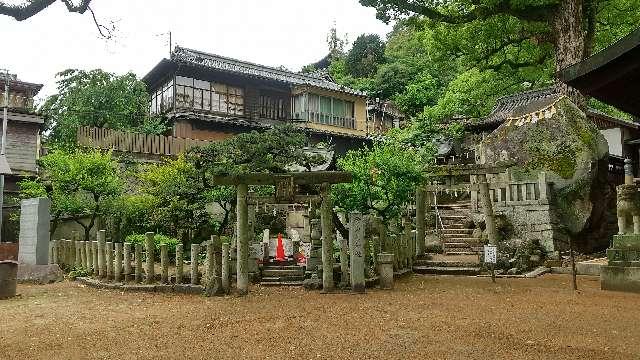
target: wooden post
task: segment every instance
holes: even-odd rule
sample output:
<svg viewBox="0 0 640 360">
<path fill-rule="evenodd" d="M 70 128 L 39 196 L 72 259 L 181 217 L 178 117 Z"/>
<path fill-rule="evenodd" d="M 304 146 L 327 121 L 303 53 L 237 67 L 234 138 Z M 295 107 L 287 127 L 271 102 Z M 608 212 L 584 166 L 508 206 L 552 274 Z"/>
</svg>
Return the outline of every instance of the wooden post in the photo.
<svg viewBox="0 0 640 360">
<path fill-rule="evenodd" d="M 322 200 L 321 209 L 322 245 L 323 280 L 323 292 L 327 293 L 334 291 L 333 266 L 334 262 L 333 255 L 333 226 L 332 213 L 331 186 L 328 182 L 321 185 L 321 196 Z"/>
<path fill-rule="evenodd" d="M 114 280 L 115 282 L 119 282 L 122 280 L 121 275 L 122 277 L 122 272 L 123 250 L 123 244 L 121 243 L 115 243 L 115 261 L 114 276 Z"/>
<path fill-rule="evenodd" d="M 489 188 L 485 174 L 478 175 L 481 200 L 485 217 L 486 230 L 488 235 L 488 239 L 490 244 L 496 246 L 496 233 L 495 222 L 492 204 L 489 192 Z M 492 281 L 495 282 L 495 272 L 494 265 L 491 266 Z"/>
<path fill-rule="evenodd" d="M 166 285 L 169 281 L 168 272 L 169 263 L 168 250 L 168 245 L 166 244 L 162 244 L 160 245 L 161 267 L 161 282 Z"/>
<path fill-rule="evenodd" d="M 155 235 L 153 232 L 147 232 L 145 235 L 145 241 L 146 263 L 146 283 L 149 284 L 153 283 L 155 279 L 155 271 L 154 266 L 155 258 L 154 260 L 155 243 L 154 239 Z"/>
<path fill-rule="evenodd" d="M 200 245 L 198 244 L 192 244 L 191 247 L 191 284 L 193 285 L 197 285 L 198 283 L 198 257 L 200 249 Z"/>
<path fill-rule="evenodd" d="M 415 218 L 416 226 L 416 248 L 415 255 L 420 256 L 424 256 L 425 242 L 426 232 L 425 230 L 426 226 L 425 222 L 426 212 L 426 206 L 425 191 L 423 187 L 418 187 L 416 191 L 416 220 Z"/>
<path fill-rule="evenodd" d="M 248 241 L 248 210 L 247 206 L 248 184 L 241 184 L 237 186 L 237 204 L 236 208 L 237 214 L 237 230 L 236 228 L 237 236 L 237 287 L 239 295 L 246 295 L 248 292 Z"/>
<path fill-rule="evenodd" d="M 183 251 L 183 244 L 179 242 L 176 246 L 176 267 L 175 276 L 176 278 L 175 283 L 178 284 L 182 283 L 183 277 L 184 266 Z"/>
</svg>

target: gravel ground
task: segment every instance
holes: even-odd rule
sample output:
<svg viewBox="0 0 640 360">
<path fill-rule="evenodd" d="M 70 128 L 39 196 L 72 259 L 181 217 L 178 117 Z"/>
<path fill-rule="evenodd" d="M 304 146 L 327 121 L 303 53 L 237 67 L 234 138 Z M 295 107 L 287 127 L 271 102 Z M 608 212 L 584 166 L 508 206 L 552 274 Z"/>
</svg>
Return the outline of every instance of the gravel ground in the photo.
<svg viewBox="0 0 640 360">
<path fill-rule="evenodd" d="M 499 279 L 496 285 L 482 278 L 412 276 L 399 281 L 394 291 L 371 290 L 365 295 L 336 294 L 328 295 L 296 289 L 252 287 L 249 297 L 205 298 L 200 296 L 126 293 L 88 288 L 68 282 L 44 286 L 19 286 L 20 297 L 0 302 L 0 359 L 109 359 L 240 358 L 408 359 L 640 359 L 640 295 L 600 291 L 598 278 L 579 277 L 580 292 L 572 293 L 567 275 L 548 275 L 535 279 Z"/>
</svg>

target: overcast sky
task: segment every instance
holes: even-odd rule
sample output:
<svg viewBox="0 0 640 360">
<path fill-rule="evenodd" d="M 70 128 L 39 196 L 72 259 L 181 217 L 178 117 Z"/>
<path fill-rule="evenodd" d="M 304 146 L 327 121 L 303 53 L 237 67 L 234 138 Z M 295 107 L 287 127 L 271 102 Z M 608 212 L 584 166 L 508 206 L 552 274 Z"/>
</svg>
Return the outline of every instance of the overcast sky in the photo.
<svg viewBox="0 0 640 360">
<path fill-rule="evenodd" d="M 92 6 L 99 20 L 106 24 L 114 20 L 117 27 L 116 38 L 110 42 L 100 38 L 89 13 L 82 15 L 68 13 L 62 3 L 58 2 L 39 14 L 23 22 L 18 22 L 9 17 L 0 16 L 0 31 L 2 42 L 0 49 L 0 68 L 8 68 L 22 80 L 46 84 L 39 97 L 55 93 L 55 73 L 68 68 L 92 69 L 98 68 L 117 73 L 132 71 L 142 77 L 163 57 L 168 57 L 169 48 L 167 32 L 172 31 L 174 44 L 271 66 L 283 66 L 296 71 L 304 65 L 318 60 L 327 54 L 326 36 L 335 20 L 339 33 L 348 35 L 351 42 L 361 33 L 378 33 L 384 38 L 391 28 L 375 18 L 375 10 L 361 6 L 357 0 L 96 0 L 92 0 Z M 20 3 L 27 0 L 9 0 L 8 3 Z"/>
</svg>

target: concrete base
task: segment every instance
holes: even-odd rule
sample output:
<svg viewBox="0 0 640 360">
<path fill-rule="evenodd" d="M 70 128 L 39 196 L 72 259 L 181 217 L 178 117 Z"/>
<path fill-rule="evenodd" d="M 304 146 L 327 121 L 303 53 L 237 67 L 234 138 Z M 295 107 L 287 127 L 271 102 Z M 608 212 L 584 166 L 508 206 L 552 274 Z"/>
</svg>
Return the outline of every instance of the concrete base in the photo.
<svg viewBox="0 0 640 360">
<path fill-rule="evenodd" d="M 42 265 L 33 265 L 21 263 L 18 266 L 17 280 L 20 283 L 49 284 L 54 282 L 63 281 L 64 275 L 58 264 Z"/>
<path fill-rule="evenodd" d="M 640 293 L 640 267 L 631 267 L 609 266 L 602 266 L 600 275 L 601 283 L 601 289 L 604 290 L 618 291 Z"/>
<path fill-rule="evenodd" d="M 593 260 L 591 261 L 580 262 L 576 263 L 576 270 L 579 275 L 583 275 L 600 276 L 601 272 L 601 267 L 605 265 L 602 260 Z"/>
</svg>

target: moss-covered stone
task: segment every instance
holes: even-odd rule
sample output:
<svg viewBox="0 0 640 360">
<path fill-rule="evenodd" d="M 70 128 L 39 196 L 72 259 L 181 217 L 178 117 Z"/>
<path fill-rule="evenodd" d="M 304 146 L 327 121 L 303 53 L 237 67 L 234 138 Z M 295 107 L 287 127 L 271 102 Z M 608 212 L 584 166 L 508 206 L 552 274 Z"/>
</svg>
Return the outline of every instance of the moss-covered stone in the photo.
<svg viewBox="0 0 640 360">
<path fill-rule="evenodd" d="M 591 219 L 602 219 L 604 211 L 602 207 L 606 202 L 604 198 L 609 192 L 606 188 L 608 144 L 593 122 L 566 97 L 560 97 L 553 106 L 555 111 L 551 117 L 543 117 L 535 121 L 508 121 L 498 128 L 483 141 L 481 156 L 485 163 L 491 164 L 501 160 L 514 160 L 517 164 L 511 171 L 512 181 L 537 181 L 540 172 L 545 170 L 549 182 L 553 183 L 552 201 L 554 209 L 565 235 L 574 238 L 578 247 L 583 250 L 602 248 L 608 244 L 607 235 L 599 233 L 601 229 L 595 229 L 599 224 L 592 223 Z M 540 108 L 532 112 L 547 110 L 547 108 Z"/>
</svg>

